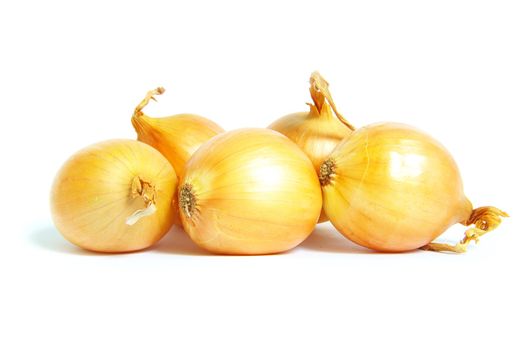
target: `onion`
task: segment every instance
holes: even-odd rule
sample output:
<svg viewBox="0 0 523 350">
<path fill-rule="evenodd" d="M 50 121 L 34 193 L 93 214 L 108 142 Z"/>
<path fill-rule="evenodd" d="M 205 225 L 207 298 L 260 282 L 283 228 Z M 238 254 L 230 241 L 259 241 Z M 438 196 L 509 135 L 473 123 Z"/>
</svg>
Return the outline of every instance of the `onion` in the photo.
<svg viewBox="0 0 523 350">
<path fill-rule="evenodd" d="M 175 212 L 172 202 L 177 183 L 177 177 L 171 165 L 158 151 L 146 144 L 132 140 L 111 140 L 92 145 L 73 155 L 62 167 L 55 178 L 51 194 L 51 211 L 55 225 L 65 238 L 76 245 L 89 250 L 101 252 L 127 252 L 147 248 L 156 242 L 169 230 L 173 223 Z"/>
<path fill-rule="evenodd" d="M 328 82 L 317 72 L 313 72 L 310 78 L 310 87 L 309 89 L 313 104 L 308 103 L 310 110 L 307 112 L 301 112 L 295 113 L 282 117 L 271 124 L 268 128 L 275 130 L 285 135 L 298 145 L 307 155 L 311 160 L 318 174 L 321 164 L 328 156 L 340 141 L 351 134 L 355 128 L 339 113 L 333 101 L 328 88 Z M 319 222 L 327 221 L 327 219 L 322 210 Z M 332 114 L 334 110 L 336 117 Z"/>
<path fill-rule="evenodd" d="M 148 103 L 151 99 L 155 100 L 154 96 L 162 94 L 166 89 L 159 87 L 156 89 L 148 92 L 146 96 L 136 108 L 132 119 L 132 123 L 137 133 L 138 140 L 146 143 L 152 146 L 161 152 L 169 161 L 178 175 L 182 173 L 186 163 L 190 157 L 200 146 L 204 142 L 208 140 L 212 137 L 224 131 L 222 128 L 212 121 L 203 117 L 192 114 L 180 114 L 168 117 L 160 118 L 152 118 L 144 114 L 142 110 Z"/>
<path fill-rule="evenodd" d="M 470 241 L 478 241 L 479 237 L 498 226 L 501 218 L 508 215 L 495 207 L 485 207 L 474 209 L 464 194 L 462 182 L 458 168 L 451 155 L 442 145 L 425 133 L 406 125 L 391 123 L 383 123 L 360 128 L 339 144 L 321 166 L 320 174 L 325 212 L 332 223 L 343 235 L 362 246 L 381 251 L 397 252 L 410 250 L 422 247 L 427 250 L 464 252 Z M 463 240 L 456 245 L 429 243 L 455 223 L 476 226 L 467 230 Z"/>
<path fill-rule="evenodd" d="M 181 219 L 184 229 L 198 246 L 216 253 L 229 254 L 264 254 L 280 252 L 293 248 L 306 239 L 313 230 L 320 214 L 322 204 L 320 184 L 311 162 L 303 152 L 289 139 L 277 132 L 265 129 L 241 129 L 216 136 L 206 143 L 192 156 L 180 181 L 178 193 L 178 201 Z"/>
</svg>

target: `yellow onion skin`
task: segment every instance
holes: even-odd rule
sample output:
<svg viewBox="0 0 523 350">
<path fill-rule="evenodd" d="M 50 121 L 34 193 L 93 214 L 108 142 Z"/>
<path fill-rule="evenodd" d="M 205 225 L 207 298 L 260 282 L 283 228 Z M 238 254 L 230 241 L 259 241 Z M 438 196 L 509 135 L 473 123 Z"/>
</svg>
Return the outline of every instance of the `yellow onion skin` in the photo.
<svg viewBox="0 0 523 350">
<path fill-rule="evenodd" d="M 137 139 L 150 145 L 160 151 L 169 161 L 175 170 L 177 174 L 181 174 L 185 166 L 190 157 L 202 144 L 214 136 L 225 131 L 213 121 L 200 116 L 191 114 L 180 114 L 171 117 L 153 118 L 143 115 L 133 117 L 132 122 L 137 134 Z"/>
<path fill-rule="evenodd" d="M 302 149 L 312 162 L 317 173 L 319 174 L 319 168 L 322 163 L 329 155 L 339 142 L 352 133 L 352 130 L 348 128 L 332 115 L 332 111 L 328 105 L 324 104 L 320 114 L 315 105 L 310 105 L 310 111 L 294 113 L 283 117 L 272 123 L 268 128 L 279 132 L 286 136 L 295 143 Z M 322 210 L 319 222 L 327 221 L 327 218 Z"/>
<path fill-rule="evenodd" d="M 209 119 L 193 114 L 179 114 L 167 117 L 155 118 L 150 117 L 144 114 L 142 110 L 155 95 L 162 94 L 165 90 L 160 87 L 149 92 L 143 101 L 138 105 L 132 118 L 132 125 L 136 131 L 138 140 L 148 144 L 160 151 L 169 161 L 178 175 L 179 176 L 183 172 L 185 165 L 192 154 L 205 142 L 214 136 L 224 131 L 221 127 Z"/>
<path fill-rule="evenodd" d="M 393 123 L 381 123 L 360 128 L 336 147 L 322 167 L 320 177 L 323 195 L 324 209 L 332 224 L 345 236 L 356 243 L 378 251 L 395 252 L 412 250 L 426 245 L 442 234 L 448 227 L 456 223 L 466 223 L 473 211 L 471 203 L 464 195 L 462 181 L 457 165 L 447 150 L 430 136 L 410 126 Z"/>
<path fill-rule="evenodd" d="M 322 204 L 320 183 L 311 162 L 305 154 L 289 139 L 275 131 L 266 129 L 241 129 L 220 134 L 201 146 L 188 162 L 185 172 L 180 181 L 178 197 L 181 220 L 185 230 L 197 245 L 214 253 L 227 254 L 266 254 L 282 252 L 295 247 L 308 237 L 313 230 L 320 214 Z"/>
<path fill-rule="evenodd" d="M 317 72 L 312 72 L 310 79 L 310 86 L 309 90 L 313 103 L 308 103 L 310 108 L 309 112 L 300 112 L 287 115 L 277 120 L 268 126 L 269 129 L 275 130 L 286 136 L 300 147 L 311 160 L 319 176 L 319 168 L 323 162 L 337 145 L 342 140 L 347 137 L 353 132 L 354 128 L 338 111 L 330 94 L 328 82 Z M 318 222 L 328 221 L 323 209 Z"/>
<path fill-rule="evenodd" d="M 72 243 L 87 250 L 112 253 L 136 251 L 149 247 L 159 240 L 171 228 L 176 212 L 172 202 L 177 183 L 177 176 L 169 162 L 153 147 L 135 140 L 110 140 L 95 144 L 81 150 L 68 159 L 57 174 L 52 187 L 50 204 L 53 221 L 61 234 Z M 142 217 L 132 225 L 125 222 L 137 211 L 141 211 L 153 203 L 157 211 L 147 216 Z"/>
<path fill-rule="evenodd" d="M 338 144 L 342 140 L 353 132 L 337 119 L 333 117 L 329 107 L 325 105 L 320 114 L 315 106 L 311 104 L 309 112 L 300 112 L 291 114 L 283 117 L 272 123 L 268 128 L 279 132 L 286 136 L 299 146 L 311 160 L 318 174 L 320 166 Z"/>
</svg>

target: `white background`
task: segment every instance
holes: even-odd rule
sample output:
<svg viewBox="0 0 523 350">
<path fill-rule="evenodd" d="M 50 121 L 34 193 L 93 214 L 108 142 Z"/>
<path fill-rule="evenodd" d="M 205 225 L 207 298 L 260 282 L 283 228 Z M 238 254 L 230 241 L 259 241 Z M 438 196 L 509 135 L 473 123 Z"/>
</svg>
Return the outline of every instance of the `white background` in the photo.
<svg viewBox="0 0 523 350">
<path fill-rule="evenodd" d="M 2 248 L 0 254 L 0 349 L 121 349 L 125 348 L 176 349 L 209 348 L 246 349 L 299 348 L 331 349 L 399 348 L 403 349 L 476 348 L 521 349 L 522 299 L 521 166 L 523 102 L 523 9 L 520 1 L 266 1 L 75 2 L 73 1 L 3 1 L 0 7 L 1 190 Z M 135 138 L 129 116 L 146 91 L 162 84 L 167 92 L 146 110 L 155 117 L 190 111 L 209 117 L 227 129 L 251 126 L 263 127 L 284 114 L 307 109 L 309 73 L 317 68 L 327 79 L 339 108 L 357 127 L 377 121 L 396 121 L 411 124 L 429 132 L 447 146 L 461 167 L 466 193 L 475 205 L 496 205 L 513 215 L 464 256 L 416 251 L 408 254 L 376 254 L 354 246 L 327 224 L 322 226 L 301 246 L 287 254 L 253 257 L 211 256 L 195 247 L 181 232 L 175 230 L 150 251 L 124 255 L 97 255 L 83 251 L 66 242 L 53 227 L 48 208 L 48 195 L 54 174 L 67 157 L 84 146 L 108 138 Z M 456 224 L 442 239 L 460 240 L 464 228 Z"/>
</svg>

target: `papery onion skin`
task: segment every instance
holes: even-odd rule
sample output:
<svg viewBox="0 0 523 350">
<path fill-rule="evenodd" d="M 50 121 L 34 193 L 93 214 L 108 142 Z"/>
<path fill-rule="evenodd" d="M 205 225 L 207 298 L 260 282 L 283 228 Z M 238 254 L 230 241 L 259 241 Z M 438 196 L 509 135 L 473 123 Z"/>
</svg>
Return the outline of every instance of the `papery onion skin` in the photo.
<svg viewBox="0 0 523 350">
<path fill-rule="evenodd" d="M 318 174 L 321 164 L 341 141 L 353 132 L 333 116 L 330 107 L 325 104 L 320 114 L 315 105 L 310 105 L 310 111 L 294 113 L 283 117 L 272 123 L 268 128 L 279 132 L 286 136 L 298 145 L 306 154 L 311 160 Z"/>
<path fill-rule="evenodd" d="M 178 197 L 180 214 L 184 229 L 198 246 L 215 253 L 226 254 L 266 254 L 282 252 L 295 247 L 308 237 L 313 230 L 321 211 L 321 190 L 318 179 L 311 162 L 303 152 L 289 139 L 277 132 L 265 129 L 241 129 L 219 135 L 202 145 L 189 161 L 185 172 L 180 181 Z"/>
<path fill-rule="evenodd" d="M 190 157 L 200 146 L 200 145 L 214 136 L 224 131 L 221 127 L 214 122 L 206 118 L 193 114 L 180 114 L 172 116 L 159 118 L 153 118 L 144 114 L 142 110 L 153 96 L 161 94 L 165 91 L 162 87 L 155 90 L 150 91 L 144 100 L 136 109 L 132 119 L 132 123 L 137 133 L 138 140 L 146 143 L 152 146 L 161 152 L 170 162 L 178 175 L 182 173 L 187 162 Z"/>
<path fill-rule="evenodd" d="M 286 136 L 298 145 L 302 149 L 312 162 L 317 173 L 319 174 L 319 169 L 322 163 L 328 156 L 341 140 L 342 140 L 353 132 L 336 119 L 333 118 L 332 113 L 329 106 L 325 105 L 320 115 L 314 105 L 310 105 L 310 113 L 302 112 L 296 113 L 283 117 L 271 124 L 268 128 L 279 132 Z M 318 222 L 323 222 L 327 220 L 326 216 L 323 209 Z"/>
<path fill-rule="evenodd" d="M 51 194 L 51 210 L 54 223 L 61 234 L 72 243 L 87 250 L 112 253 L 136 251 L 149 247 L 158 241 L 172 226 L 176 212 L 172 202 L 177 183 L 177 176 L 171 165 L 157 150 L 146 144 L 133 140 L 110 140 L 95 144 L 81 150 L 68 159 L 59 171 L 53 183 Z M 125 222 L 132 214 L 145 208 L 147 203 L 154 204 L 156 211 L 149 216 L 143 217 L 131 225 Z"/>
<path fill-rule="evenodd" d="M 277 120 L 268 126 L 269 129 L 275 130 L 286 136 L 300 147 L 311 160 L 318 174 L 322 163 L 339 143 L 353 132 L 354 127 L 345 120 L 335 109 L 336 117 L 333 113 L 333 109 L 331 103 L 335 106 L 328 88 L 328 84 L 318 72 L 313 72 L 310 81 L 310 93 L 314 104 L 308 104 L 310 108 L 309 112 L 300 112 L 287 115 Z M 327 218 L 323 210 L 322 211 L 319 222 L 325 222 Z"/>
<path fill-rule="evenodd" d="M 450 226 L 456 223 L 471 224 L 469 220 L 473 212 L 472 205 L 463 192 L 462 180 L 456 163 L 447 150 L 438 142 L 428 135 L 414 128 L 405 125 L 393 123 L 382 123 L 360 128 L 337 146 L 322 167 L 320 177 L 322 185 L 324 209 L 332 224 L 344 235 L 351 240 L 363 246 L 376 250 L 388 252 L 408 251 L 425 246 L 439 236 Z M 501 216 L 507 215 L 499 210 Z"/>
</svg>

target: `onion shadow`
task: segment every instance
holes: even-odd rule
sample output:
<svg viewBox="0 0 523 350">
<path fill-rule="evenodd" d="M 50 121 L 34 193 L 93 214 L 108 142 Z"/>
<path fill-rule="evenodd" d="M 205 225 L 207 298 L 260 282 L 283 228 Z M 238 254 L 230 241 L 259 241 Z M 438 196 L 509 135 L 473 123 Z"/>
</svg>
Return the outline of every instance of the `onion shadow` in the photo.
<svg viewBox="0 0 523 350">
<path fill-rule="evenodd" d="M 381 252 L 360 246 L 346 238 L 331 225 L 324 224 L 316 226 L 313 232 L 299 247 L 303 249 L 323 252 L 334 253 L 357 254 L 380 255 L 395 255 L 418 254 L 423 252 L 417 249 L 403 252 Z"/>
<path fill-rule="evenodd" d="M 149 251 L 168 254 L 188 255 L 199 256 L 208 256 L 212 255 L 212 254 L 197 246 L 183 230 L 183 229 L 175 225 L 174 225 L 168 233 L 156 244 Z"/>
<path fill-rule="evenodd" d="M 226 257 L 231 259 L 247 257 L 251 256 L 256 257 L 292 254 L 293 248 L 287 251 L 270 253 L 254 254 L 238 254 L 216 253 L 211 252 L 199 247 L 197 244 L 192 241 L 187 233 L 180 227 L 174 225 L 172 229 L 167 233 L 165 237 L 152 248 L 152 251 L 161 253 L 170 254 L 201 256 Z"/>
<path fill-rule="evenodd" d="M 78 247 L 68 241 L 59 233 L 55 227 L 51 226 L 47 226 L 45 227 L 41 227 L 34 230 L 28 236 L 29 241 L 34 245 L 42 249 L 64 254 L 83 255 L 87 256 L 98 255 L 107 255 L 109 254 L 92 252 Z"/>
<path fill-rule="evenodd" d="M 299 247 L 306 250 L 311 250 L 323 252 L 334 253 L 357 254 L 382 254 L 382 253 L 365 248 L 352 242 L 339 233 L 332 227 L 324 224 L 317 226 L 312 233 Z"/>
<path fill-rule="evenodd" d="M 191 241 L 187 234 L 181 229 L 175 226 L 158 242 L 151 247 L 132 252 L 110 253 L 89 251 L 76 246 L 65 239 L 54 226 L 48 226 L 36 229 L 29 234 L 29 241 L 34 245 L 42 249 L 64 254 L 68 254 L 90 256 L 117 256 L 129 254 L 136 254 L 149 252 L 152 253 L 164 253 L 186 255 L 210 255 Z"/>
</svg>

